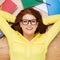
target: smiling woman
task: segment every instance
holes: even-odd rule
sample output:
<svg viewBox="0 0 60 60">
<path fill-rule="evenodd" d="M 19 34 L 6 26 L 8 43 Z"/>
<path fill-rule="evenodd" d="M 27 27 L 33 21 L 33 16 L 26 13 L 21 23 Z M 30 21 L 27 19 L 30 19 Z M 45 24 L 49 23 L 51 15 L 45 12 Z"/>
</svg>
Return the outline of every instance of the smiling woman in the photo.
<svg viewBox="0 0 60 60">
<path fill-rule="evenodd" d="M 0 11 L 0 28 L 5 35 L 7 39 L 9 48 L 9 54 L 10 60 L 46 60 L 46 56 L 47 50 L 49 45 L 56 36 L 60 31 L 60 22 L 59 18 L 60 20 L 60 15 L 57 15 L 49 16 L 43 19 L 42 18 L 41 14 L 39 13 L 40 12 L 32 8 L 28 8 L 23 10 L 17 15 L 16 19 L 10 14 L 6 12 Z M 51 24 L 54 23 L 50 29 L 46 32 L 46 30 L 49 24 Z M 12 29 L 8 23 L 9 22 L 13 22 L 14 24 L 12 25 Z M 5 17 L 4 15 L 5 13 Z M 4 13 L 1 13 L 2 12 Z"/>
<path fill-rule="evenodd" d="M 21 27 L 23 31 L 23 35 L 27 38 L 29 39 L 27 40 L 32 40 L 32 39 L 34 36 L 34 32 L 35 32 L 38 25 L 38 21 L 37 23 L 36 19 L 33 15 L 27 14 L 25 15 L 24 15 L 21 22 L 20 23 L 20 27 Z M 31 37 L 26 36 L 29 35 Z"/>
</svg>

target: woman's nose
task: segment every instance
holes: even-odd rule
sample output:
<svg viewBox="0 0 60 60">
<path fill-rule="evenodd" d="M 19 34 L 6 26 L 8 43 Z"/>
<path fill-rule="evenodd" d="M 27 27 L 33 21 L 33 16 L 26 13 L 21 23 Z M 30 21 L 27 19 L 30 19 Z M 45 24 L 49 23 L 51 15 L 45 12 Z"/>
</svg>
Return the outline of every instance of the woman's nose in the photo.
<svg viewBox="0 0 60 60">
<path fill-rule="evenodd" d="M 29 20 L 28 25 L 31 25 L 31 22 Z"/>
</svg>

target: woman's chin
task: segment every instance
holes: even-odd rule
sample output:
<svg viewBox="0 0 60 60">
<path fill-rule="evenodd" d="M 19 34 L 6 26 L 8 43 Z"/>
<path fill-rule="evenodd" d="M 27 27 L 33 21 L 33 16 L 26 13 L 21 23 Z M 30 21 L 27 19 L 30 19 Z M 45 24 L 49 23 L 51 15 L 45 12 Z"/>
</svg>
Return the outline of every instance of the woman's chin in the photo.
<svg viewBox="0 0 60 60">
<path fill-rule="evenodd" d="M 25 33 L 28 35 L 30 35 L 34 34 L 34 33 L 30 31 L 30 32 Z"/>
</svg>

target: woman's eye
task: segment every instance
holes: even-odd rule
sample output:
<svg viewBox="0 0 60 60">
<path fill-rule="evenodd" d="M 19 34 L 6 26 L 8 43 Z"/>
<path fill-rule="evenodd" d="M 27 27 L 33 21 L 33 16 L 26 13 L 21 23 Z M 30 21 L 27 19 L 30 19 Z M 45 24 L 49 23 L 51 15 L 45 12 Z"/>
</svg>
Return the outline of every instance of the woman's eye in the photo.
<svg viewBox="0 0 60 60">
<path fill-rule="evenodd" d="M 28 21 L 24 21 L 22 22 L 26 22 Z"/>
<path fill-rule="evenodd" d="M 32 22 L 37 22 L 33 20 L 32 20 Z"/>
</svg>

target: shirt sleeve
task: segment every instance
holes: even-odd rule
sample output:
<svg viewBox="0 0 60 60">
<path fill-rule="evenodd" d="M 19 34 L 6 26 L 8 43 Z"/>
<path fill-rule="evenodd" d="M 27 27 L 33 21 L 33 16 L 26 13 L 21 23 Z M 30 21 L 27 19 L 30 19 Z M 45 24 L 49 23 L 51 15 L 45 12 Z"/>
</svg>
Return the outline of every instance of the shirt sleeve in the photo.
<svg viewBox="0 0 60 60">
<path fill-rule="evenodd" d="M 44 34 L 44 42 L 46 47 L 49 46 L 49 45 L 52 41 L 57 35 L 60 31 L 60 18 L 59 20 L 60 16 L 59 18 L 60 15 L 58 15 L 54 16 L 54 18 L 53 18 L 52 17 L 51 21 L 53 19 L 54 21 L 55 22 L 51 28 Z M 51 20 L 49 18 L 48 20 Z M 55 18 L 56 17 L 56 20 L 55 19 Z"/>
<path fill-rule="evenodd" d="M 60 14 L 56 14 L 58 15 L 52 15 L 45 18 L 43 18 L 43 23 L 46 25 L 50 25 L 48 24 L 56 23 L 59 19 L 60 21 Z"/>
<path fill-rule="evenodd" d="M 13 41 L 16 36 L 15 30 L 13 30 L 6 20 L 2 17 L 0 17 L 0 28 L 1 30 L 4 34 L 8 40 L 12 40 L 13 38 Z"/>
<path fill-rule="evenodd" d="M 11 14 L 5 11 L 0 10 L 0 17 L 2 17 L 9 22 L 10 22 L 14 23 L 15 21 L 15 17 Z"/>
<path fill-rule="evenodd" d="M 11 28 L 11 27 L 6 20 L 2 17 L 0 17 L 0 28 L 2 32 L 3 32 L 6 37 L 8 41 L 9 46 L 12 46 L 11 42 L 12 43 L 19 41 L 20 43 L 24 43 L 22 41 L 14 29 Z"/>
</svg>

